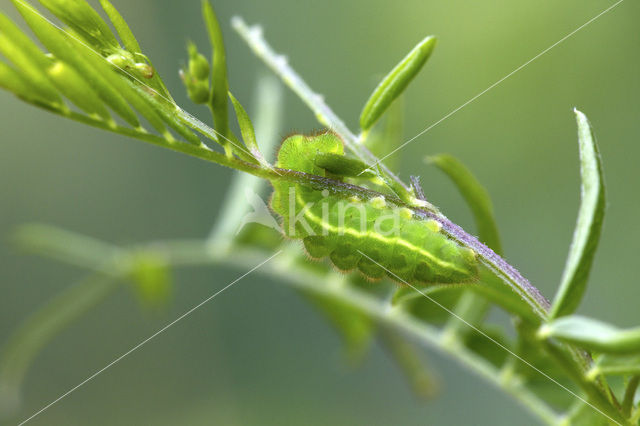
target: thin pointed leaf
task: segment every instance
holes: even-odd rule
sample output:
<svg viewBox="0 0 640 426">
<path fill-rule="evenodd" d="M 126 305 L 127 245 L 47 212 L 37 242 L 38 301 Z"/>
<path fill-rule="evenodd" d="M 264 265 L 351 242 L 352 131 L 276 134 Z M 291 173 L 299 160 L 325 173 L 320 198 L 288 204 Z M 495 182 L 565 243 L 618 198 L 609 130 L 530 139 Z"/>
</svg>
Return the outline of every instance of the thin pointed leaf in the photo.
<svg viewBox="0 0 640 426">
<path fill-rule="evenodd" d="M 137 128 L 140 124 L 136 115 L 129 106 L 120 93 L 107 82 L 104 76 L 87 63 L 87 60 L 94 59 L 105 60 L 93 51 L 86 55 L 79 55 L 72 47 L 69 41 L 82 44 L 78 41 L 70 38 L 48 22 L 31 7 L 26 5 L 20 0 L 11 0 L 32 30 L 52 54 L 73 67 L 99 95 L 101 99 L 130 124 Z M 84 44 L 83 49 L 89 49 Z"/>
<path fill-rule="evenodd" d="M 111 118 L 104 104 L 93 90 L 82 77 L 80 77 L 74 69 L 62 62 L 58 61 L 47 70 L 47 74 L 51 80 L 61 92 L 72 102 L 88 114 L 98 116 L 103 120 L 109 122 Z"/>
<path fill-rule="evenodd" d="M 253 125 L 246 111 L 237 99 L 228 91 L 229 98 L 231 99 L 245 145 L 253 156 L 254 159 L 265 167 L 269 168 L 271 167 L 265 159 L 258 146 Z"/>
<path fill-rule="evenodd" d="M 360 125 L 363 131 L 369 130 L 382 115 L 396 98 L 401 94 L 427 61 L 436 45 L 436 37 L 430 36 L 424 39 L 413 48 L 409 53 L 380 83 L 374 91 L 364 107 L 360 117 Z"/>
<path fill-rule="evenodd" d="M 43 104 L 50 104 L 49 100 L 42 96 L 36 88 L 17 71 L 9 65 L 1 61 L 0 62 L 0 87 L 11 92 L 15 95 L 30 103 Z"/>
<path fill-rule="evenodd" d="M 619 356 L 608 354 L 606 354 L 599 357 L 593 370 L 596 374 L 615 375 L 635 375 L 640 374 L 640 355 L 624 356 Z"/>
<path fill-rule="evenodd" d="M 488 192 L 464 164 L 450 155 L 442 154 L 427 159 L 434 164 L 452 180 L 463 197 L 472 213 L 474 218 L 479 239 L 485 243 L 497 253 L 502 255 L 502 249 L 498 229 L 493 210 L 493 206 Z M 480 325 L 488 313 L 490 305 L 489 301 L 476 294 L 466 292 L 456 306 L 455 313 L 471 324 Z M 447 332 L 455 334 L 462 340 L 471 338 L 470 328 L 454 316 L 449 321 L 446 328 Z"/>
<path fill-rule="evenodd" d="M 538 334 L 540 338 L 553 338 L 578 345 L 587 349 L 598 351 L 603 353 L 626 354 L 640 354 L 640 327 L 629 329 L 621 329 L 606 323 L 597 320 L 575 315 L 577 316 L 567 316 L 559 318 L 541 327 Z"/>
<path fill-rule="evenodd" d="M 448 176 L 453 182 L 465 200 L 468 206 L 471 210 L 475 221 L 479 238 L 483 242 L 497 253 L 502 255 L 502 249 L 492 203 L 489 194 L 467 167 L 454 157 L 444 154 L 429 157 L 428 161 L 434 164 Z"/>
<path fill-rule="evenodd" d="M 132 53 L 142 53 L 141 48 L 136 38 L 128 25 L 122 16 L 109 0 L 100 0 L 100 4 L 109 18 L 117 32 L 126 50 Z"/>
<path fill-rule="evenodd" d="M 227 77 L 226 56 L 222 33 L 220 26 L 213 8 L 208 0 L 203 0 L 202 7 L 203 16 L 207 29 L 212 48 L 211 89 L 210 107 L 212 111 L 215 128 L 223 137 L 220 142 L 225 148 L 226 152 L 232 152 L 232 147 L 227 139 L 232 139 L 229 128 L 228 107 L 227 102 L 228 84 Z"/>
<path fill-rule="evenodd" d="M 119 44 L 107 24 L 93 8 L 84 0 L 40 0 L 38 1 L 62 21 L 73 29 L 87 42 L 103 52 L 113 50 L 119 48 Z"/>
<path fill-rule="evenodd" d="M 64 106 L 62 99 L 55 88 L 51 83 L 45 73 L 45 71 L 52 62 L 7 16 L 0 12 L 0 53 L 8 59 L 21 73 L 24 78 L 34 90 L 38 92 L 38 97 L 53 105 Z"/>
<path fill-rule="evenodd" d="M 176 111 L 176 107 L 171 101 L 155 90 L 142 85 L 138 80 L 132 80 L 129 76 L 125 76 L 113 69 L 110 63 L 106 61 L 103 57 L 98 55 L 87 46 L 70 36 L 68 41 L 75 52 L 87 61 L 83 64 L 101 77 L 111 90 L 115 90 L 144 117 L 149 121 L 154 128 L 170 141 L 174 139 L 166 130 L 165 124 L 172 128 L 188 142 L 194 145 L 200 145 L 200 139 L 180 119 Z"/>
<path fill-rule="evenodd" d="M 578 306 L 584 293 L 594 257 L 599 241 L 605 213 L 605 190 L 600 156 L 595 137 L 587 117 L 581 111 L 575 110 L 578 127 L 578 134 L 580 153 L 581 175 L 582 179 L 581 194 L 582 199 L 572 243 L 559 289 L 557 293 L 549 317 L 554 318 L 573 313 Z"/>
</svg>

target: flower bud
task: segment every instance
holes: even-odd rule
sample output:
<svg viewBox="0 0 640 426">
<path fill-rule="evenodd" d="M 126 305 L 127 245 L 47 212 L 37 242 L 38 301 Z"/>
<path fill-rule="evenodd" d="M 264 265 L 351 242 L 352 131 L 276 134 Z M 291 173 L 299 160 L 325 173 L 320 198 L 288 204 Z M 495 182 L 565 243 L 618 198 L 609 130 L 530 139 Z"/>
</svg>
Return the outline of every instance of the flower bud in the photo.
<svg viewBox="0 0 640 426">
<path fill-rule="evenodd" d="M 197 51 L 197 47 L 193 43 L 189 43 L 188 47 L 189 55 L 189 74 L 194 78 L 198 80 L 208 80 L 209 76 L 210 68 L 208 60 L 200 53 Z"/>
<path fill-rule="evenodd" d="M 146 79 L 152 79 L 154 75 L 154 71 L 153 67 L 148 64 L 144 63 L 136 63 L 135 62 L 134 67 L 140 74 L 140 75 Z"/>
<path fill-rule="evenodd" d="M 189 97 L 194 103 L 199 104 L 204 104 L 208 102 L 210 96 L 209 85 L 208 81 L 205 81 L 193 79 L 188 79 L 185 83 L 187 89 L 187 93 Z"/>
</svg>

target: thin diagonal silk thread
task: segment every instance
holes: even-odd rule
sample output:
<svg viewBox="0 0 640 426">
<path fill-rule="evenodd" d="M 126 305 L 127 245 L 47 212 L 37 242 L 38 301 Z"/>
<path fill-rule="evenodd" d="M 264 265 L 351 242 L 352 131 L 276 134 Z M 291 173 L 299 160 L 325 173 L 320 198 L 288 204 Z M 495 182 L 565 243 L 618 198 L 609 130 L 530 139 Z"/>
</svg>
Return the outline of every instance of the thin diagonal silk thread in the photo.
<svg viewBox="0 0 640 426">
<path fill-rule="evenodd" d="M 455 114 L 503 82 L 565 41 L 595 21 L 621 4 L 625 0 L 620 0 L 603 11 L 544 50 L 508 74 L 450 112 L 443 117 L 427 127 L 395 149 L 386 155 L 379 159 L 372 165 L 360 173 L 361 174 L 370 170 L 385 159 L 394 154 L 419 137 L 423 135 Z"/>
<path fill-rule="evenodd" d="M 383 269 L 388 273 L 420 294 L 454 317 L 498 346 L 514 357 L 528 366 L 582 402 L 589 406 L 602 415 L 619 426 L 621 424 L 595 406 L 574 392 L 531 364 L 520 356 L 516 354 L 499 342 L 452 311 L 431 297 L 414 286 L 410 284 L 387 269 L 358 249 L 359 253 Z"/>
<path fill-rule="evenodd" d="M 280 249 L 279 251 L 230 283 L 192 308 L 141 342 L 136 345 L 120 356 L 60 396 L 17 425 L 22 426 L 66 397 L 102 373 L 106 370 L 126 357 L 159 335 L 186 317 L 244 278 L 277 256 L 283 252 Z"/>
</svg>

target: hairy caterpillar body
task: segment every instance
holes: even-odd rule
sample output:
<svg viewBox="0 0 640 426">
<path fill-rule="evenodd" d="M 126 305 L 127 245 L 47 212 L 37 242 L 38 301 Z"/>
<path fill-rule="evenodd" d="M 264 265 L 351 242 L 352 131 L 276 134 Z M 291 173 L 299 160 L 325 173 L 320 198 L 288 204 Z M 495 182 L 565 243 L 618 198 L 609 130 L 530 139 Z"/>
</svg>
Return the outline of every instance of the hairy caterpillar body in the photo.
<svg viewBox="0 0 640 426">
<path fill-rule="evenodd" d="M 286 236 L 296 239 L 302 239 L 305 249 L 312 258 L 328 257 L 337 268 L 344 271 L 357 269 L 368 278 L 377 279 L 387 275 L 397 281 L 403 281 L 414 284 L 447 284 L 473 282 L 477 277 L 477 259 L 474 251 L 462 246 L 442 233 L 439 223 L 433 220 L 425 220 L 415 216 L 411 209 L 390 206 L 382 196 L 364 199 L 333 194 L 290 182 L 276 181 L 270 207 L 283 218 L 283 230 Z M 320 167 L 317 160 L 320 156 L 326 159 L 328 154 L 344 156 L 342 140 L 330 133 L 313 136 L 294 135 L 284 141 L 278 155 L 276 167 L 340 179 L 335 169 L 326 166 Z"/>
</svg>

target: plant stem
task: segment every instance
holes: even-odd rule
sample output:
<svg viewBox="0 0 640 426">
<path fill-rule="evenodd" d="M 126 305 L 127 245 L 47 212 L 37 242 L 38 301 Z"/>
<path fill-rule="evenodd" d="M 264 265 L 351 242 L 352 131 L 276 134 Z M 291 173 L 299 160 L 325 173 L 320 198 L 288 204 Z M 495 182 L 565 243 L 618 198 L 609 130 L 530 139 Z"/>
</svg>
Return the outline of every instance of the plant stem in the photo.
<svg viewBox="0 0 640 426">
<path fill-rule="evenodd" d="M 287 256 L 280 256 L 262 267 L 259 272 L 285 282 L 295 288 L 309 292 L 319 296 L 332 298 L 340 301 L 386 325 L 391 326 L 452 357 L 474 373 L 511 395 L 526 408 L 546 423 L 552 425 L 560 424 L 561 418 L 543 401 L 515 380 L 504 381 L 495 367 L 488 362 L 469 351 L 463 345 L 444 338 L 438 329 L 415 318 L 400 309 L 392 307 L 388 301 L 381 301 L 359 289 L 348 286 L 335 286 L 328 284 L 323 276 L 315 273 L 309 269 L 302 267 Z M 260 259 L 264 259 L 264 252 L 257 250 L 234 249 L 232 256 L 225 254 L 200 241 L 154 242 L 150 247 L 154 250 L 159 250 L 167 260 L 176 266 L 190 266 L 225 263 L 242 268 L 251 267 Z"/>
<path fill-rule="evenodd" d="M 640 383 L 640 376 L 635 374 L 629 381 L 626 388 L 624 397 L 622 405 L 622 414 L 628 417 L 631 416 L 634 400 L 637 388 Z"/>
<path fill-rule="evenodd" d="M 232 26 L 246 42 L 256 55 L 264 61 L 283 81 L 286 85 L 290 87 L 315 114 L 320 123 L 326 126 L 340 136 L 347 147 L 362 160 L 373 166 L 380 167 L 384 175 L 393 181 L 407 193 L 411 193 L 411 188 L 402 181 L 383 164 L 364 145 L 360 137 L 356 136 L 325 102 L 323 97 L 312 89 L 289 65 L 286 57 L 275 52 L 262 36 L 262 29 L 258 26 L 249 27 L 241 17 L 233 17 Z"/>
<path fill-rule="evenodd" d="M 224 245 L 230 246 L 245 214 L 247 213 L 249 206 L 244 194 L 248 191 L 258 195 L 265 186 L 265 181 L 253 175 L 236 171 L 218 217 L 209 236 L 209 240 L 212 244 L 220 247 Z M 260 144 L 260 149 L 268 160 L 272 150 L 275 148 L 282 121 L 283 105 L 282 87 L 278 80 L 272 75 L 263 75 L 258 80 L 256 90 L 254 126 L 257 140 Z"/>
</svg>

